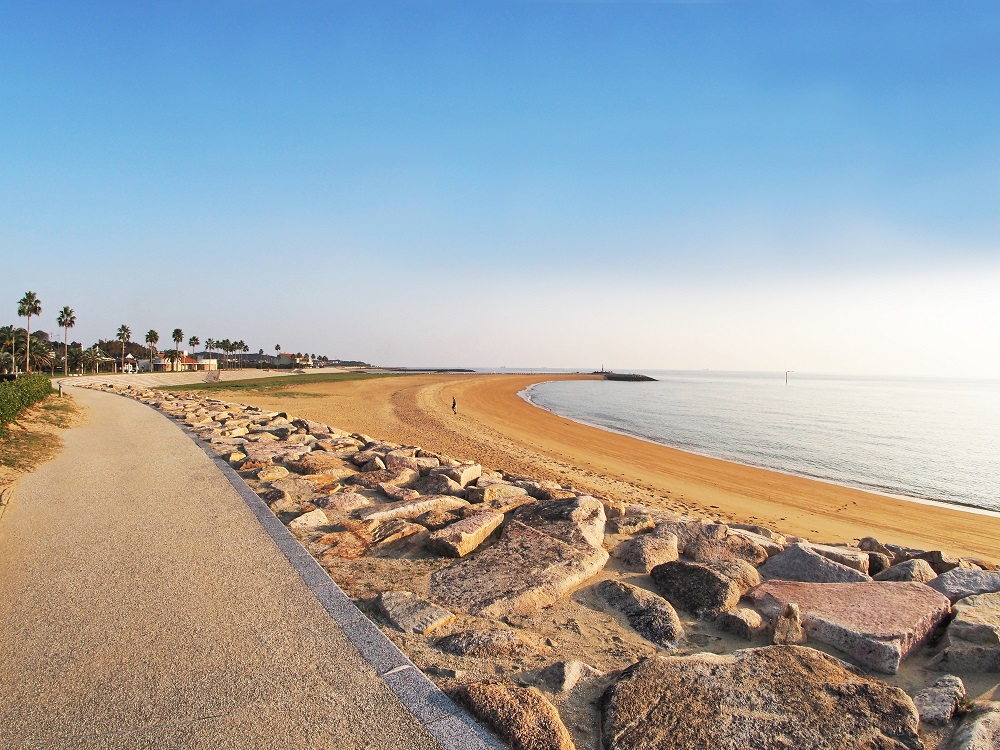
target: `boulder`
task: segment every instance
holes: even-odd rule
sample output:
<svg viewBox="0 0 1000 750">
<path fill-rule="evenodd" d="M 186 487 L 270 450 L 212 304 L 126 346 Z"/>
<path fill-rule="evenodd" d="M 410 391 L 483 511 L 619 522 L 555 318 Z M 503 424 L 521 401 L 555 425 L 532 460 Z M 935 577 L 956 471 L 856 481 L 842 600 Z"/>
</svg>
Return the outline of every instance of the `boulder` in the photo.
<svg viewBox="0 0 1000 750">
<path fill-rule="evenodd" d="M 420 473 L 420 466 L 415 457 L 403 455 L 399 455 L 395 453 L 389 453 L 384 457 L 383 461 L 387 469 L 395 471 L 401 469 L 408 469 Z"/>
<path fill-rule="evenodd" d="M 606 580 L 596 585 L 594 590 L 598 599 L 608 607 L 622 614 L 633 629 L 645 638 L 666 649 L 676 648 L 684 633 L 683 627 L 673 607 L 661 597 L 653 593 L 629 584 L 612 580 Z"/>
<path fill-rule="evenodd" d="M 516 630 L 498 629 L 491 629 L 479 631 L 466 631 L 447 636 L 439 640 L 435 645 L 444 652 L 459 656 L 470 656 L 475 658 L 492 659 L 522 657 L 537 650 L 535 646 L 527 641 Z"/>
<path fill-rule="evenodd" d="M 741 561 L 725 563 L 700 563 L 676 561 L 655 566 L 650 574 L 657 587 L 673 605 L 691 613 L 702 619 L 713 619 L 721 613 L 735 607 L 744 593 L 759 580 L 754 569 Z"/>
<path fill-rule="evenodd" d="M 912 555 L 913 559 L 921 559 L 927 561 L 938 575 L 959 568 L 973 570 L 979 570 L 978 566 L 966 560 L 950 556 L 939 550 L 933 550 Z"/>
<path fill-rule="evenodd" d="M 746 640 L 752 640 L 763 634 L 767 630 L 767 625 L 759 613 L 752 609 L 740 607 L 721 613 L 715 622 L 716 627 L 724 631 Z"/>
<path fill-rule="evenodd" d="M 315 487 L 311 482 L 297 478 L 284 478 L 272 482 L 270 488 L 261 496 L 269 505 L 277 503 L 298 504 L 311 502 L 316 494 Z"/>
<path fill-rule="evenodd" d="M 654 518 L 648 513 L 637 514 L 633 513 L 626 513 L 625 515 L 608 520 L 608 524 L 610 533 L 631 535 L 654 529 L 656 525 Z"/>
<path fill-rule="evenodd" d="M 365 529 L 351 528 L 334 531 L 323 535 L 308 545 L 309 550 L 321 563 L 339 559 L 353 560 L 363 556 L 371 546 L 372 541 L 371 536 Z"/>
<path fill-rule="evenodd" d="M 343 459 L 333 453 L 321 451 L 317 451 L 307 454 L 297 461 L 285 461 L 286 465 L 294 471 L 301 474 L 332 474 L 340 478 L 345 478 L 356 474 L 357 470 L 348 466 Z"/>
<path fill-rule="evenodd" d="M 961 679 L 953 675 L 945 675 L 937 680 L 929 687 L 917 693 L 913 699 L 922 723 L 941 725 L 950 722 L 956 710 L 966 698 L 965 686 Z"/>
<path fill-rule="evenodd" d="M 767 560 L 759 569 L 761 577 L 795 581 L 822 583 L 859 582 L 872 580 L 866 574 L 823 556 L 809 545 L 797 543 L 791 545 L 783 552 Z"/>
<path fill-rule="evenodd" d="M 972 710 L 965 715 L 952 734 L 946 741 L 939 746 L 939 750 L 995 750 L 1000 747 L 1000 702 L 978 701 L 972 704 Z"/>
<path fill-rule="evenodd" d="M 568 660 L 554 663 L 542 669 L 518 674 L 515 679 L 520 685 L 537 687 L 542 690 L 561 697 L 570 694 L 578 684 L 585 683 L 602 677 L 603 673 L 586 663 L 578 660 Z"/>
<path fill-rule="evenodd" d="M 828 545 L 809 543 L 806 547 L 822 556 L 867 575 L 869 574 L 869 559 L 867 553 L 859 549 L 846 546 Z"/>
<path fill-rule="evenodd" d="M 430 530 L 435 531 L 455 523 L 463 518 L 462 512 L 469 510 L 463 507 L 461 510 L 449 511 L 435 510 L 429 511 L 417 517 L 416 521 Z"/>
<path fill-rule="evenodd" d="M 772 542 L 782 547 L 787 544 L 786 536 L 767 527 L 754 524 L 729 523 L 730 531 L 735 532 L 745 531 L 757 536 L 769 539 Z"/>
<path fill-rule="evenodd" d="M 766 616 L 776 617 L 784 612 L 790 603 L 797 604 L 801 612 L 803 625 L 810 640 L 833 646 L 868 668 L 887 674 L 896 674 L 902 660 L 927 638 L 938 624 L 949 615 L 950 605 L 945 597 L 918 583 L 888 582 L 819 584 L 783 581 L 768 581 L 755 588 L 749 595 L 759 611 Z"/>
<path fill-rule="evenodd" d="M 772 625 L 773 630 L 772 641 L 775 645 L 794 645 L 804 643 L 806 638 L 801 619 L 801 614 L 797 604 L 789 603 L 781 614 L 774 618 Z"/>
<path fill-rule="evenodd" d="M 768 557 L 772 557 L 784 551 L 785 547 L 784 536 L 781 542 L 775 541 L 772 537 L 759 534 L 749 530 L 737 528 L 730 528 L 730 535 L 745 538 L 764 549 Z"/>
<path fill-rule="evenodd" d="M 321 509 L 317 509 L 301 515 L 289 522 L 288 529 L 294 532 L 299 532 L 310 531 L 329 524 L 329 520 L 325 512 Z"/>
<path fill-rule="evenodd" d="M 472 503 L 478 503 L 491 502 L 498 499 L 523 496 L 527 496 L 527 492 L 523 488 L 508 484 L 489 484 L 485 486 L 466 487 L 467 499 Z"/>
<path fill-rule="evenodd" d="M 366 496 L 357 493 L 349 492 L 341 492 L 324 496 L 320 496 L 314 499 L 314 504 L 326 510 L 328 514 L 347 513 L 356 509 L 368 506 L 373 504 L 372 500 Z"/>
<path fill-rule="evenodd" d="M 381 615 L 393 626 L 401 631 L 427 635 L 439 628 L 455 620 L 455 615 L 407 591 L 382 592 L 377 599 L 377 606 Z"/>
<path fill-rule="evenodd" d="M 473 714 L 492 728 L 509 743 L 514 750 L 575 750 L 575 745 L 556 708 L 535 688 L 528 688 L 493 680 L 484 680 L 462 686 L 456 693 L 456 698 L 470 709 Z"/>
<path fill-rule="evenodd" d="M 383 482 L 378 485 L 378 490 L 391 500 L 396 501 L 412 501 L 421 497 L 420 493 L 411 489 L 405 489 L 393 484 Z"/>
<path fill-rule="evenodd" d="M 435 553 L 451 557 L 463 557 L 476 549 L 496 529 L 503 523 L 505 516 L 501 513 L 478 513 L 430 534 L 426 542 L 427 549 Z"/>
<path fill-rule="evenodd" d="M 468 516 L 483 512 L 488 512 L 509 513 L 519 508 L 537 502 L 529 495 L 525 494 L 495 498 L 492 500 L 474 504 L 467 508 L 463 509 L 463 515 Z"/>
<path fill-rule="evenodd" d="M 608 559 L 607 551 L 587 545 L 573 545 L 512 519 L 506 526 L 500 541 L 475 555 L 463 559 L 431 575 L 429 591 L 432 597 L 448 607 L 483 617 L 496 617 L 512 614 L 527 614 L 552 603 L 603 569 Z"/>
<path fill-rule="evenodd" d="M 994 592 L 967 597 L 956 602 L 953 607 L 954 617 L 948 628 L 948 638 L 959 638 L 967 642 L 1000 647 L 1000 593 Z"/>
<path fill-rule="evenodd" d="M 615 554 L 619 558 L 626 569 L 643 573 L 648 573 L 656 566 L 665 563 L 678 560 L 677 537 L 671 533 L 665 533 L 661 535 L 644 534 L 621 543 L 615 550 Z"/>
<path fill-rule="evenodd" d="M 465 495 L 465 490 L 457 483 L 450 478 L 441 474 L 432 474 L 418 479 L 408 484 L 408 486 L 422 495 L 448 495 L 462 497 Z"/>
<path fill-rule="evenodd" d="M 366 465 L 363 472 L 344 478 L 341 483 L 347 486 L 357 486 L 367 489 L 377 489 L 379 484 L 391 482 L 395 479 L 397 473 L 387 470 L 369 470 Z"/>
<path fill-rule="evenodd" d="M 742 560 L 754 566 L 759 565 L 768 559 L 768 553 L 763 547 L 750 539 L 739 535 L 729 534 L 721 539 L 700 536 L 690 541 L 685 548 L 685 555 L 696 562 L 725 562 L 735 560 Z"/>
<path fill-rule="evenodd" d="M 288 469 L 283 466 L 277 465 L 269 465 L 256 471 L 256 480 L 263 482 L 270 482 L 288 477 L 289 473 Z"/>
<path fill-rule="evenodd" d="M 575 496 L 571 499 L 540 501 L 519 509 L 512 515 L 513 519 L 573 546 L 588 546 L 603 549 L 606 519 L 603 504 L 591 496 Z"/>
<path fill-rule="evenodd" d="M 463 488 L 467 485 L 479 479 L 482 474 L 482 467 L 478 464 L 461 464 L 457 466 L 443 466 L 430 470 L 429 476 L 438 475 L 446 476 Z"/>
<path fill-rule="evenodd" d="M 868 574 L 874 578 L 877 575 L 891 567 L 893 561 L 890 556 L 874 552 L 868 552 Z"/>
<path fill-rule="evenodd" d="M 466 501 L 449 496 L 429 496 L 427 497 L 419 497 L 415 500 L 403 501 L 374 505 L 361 509 L 356 513 L 357 517 L 363 520 L 385 520 L 395 518 L 415 518 L 426 512 L 434 510 L 453 510 L 461 508 L 467 505 Z"/>
<path fill-rule="evenodd" d="M 1000 573 L 965 569 L 961 568 L 955 568 L 938 575 L 926 585 L 946 595 L 953 602 L 978 594 L 989 593 L 1000 591 Z"/>
<path fill-rule="evenodd" d="M 873 580 L 880 581 L 891 581 L 927 583 L 938 576 L 924 559 L 911 559 L 888 567 L 875 575 Z"/>
<path fill-rule="evenodd" d="M 812 649 L 794 646 L 771 646 L 720 655 L 703 653 L 684 657 L 656 657 L 644 659 L 626 670 L 617 683 L 606 691 L 601 701 L 603 749 L 610 750 L 771 750 L 775 748 L 809 748 L 813 750 L 842 750 L 849 747 L 888 750 L 922 750 L 923 745 L 918 735 L 918 716 L 912 701 L 902 690 L 849 672 L 836 659 Z"/>
</svg>

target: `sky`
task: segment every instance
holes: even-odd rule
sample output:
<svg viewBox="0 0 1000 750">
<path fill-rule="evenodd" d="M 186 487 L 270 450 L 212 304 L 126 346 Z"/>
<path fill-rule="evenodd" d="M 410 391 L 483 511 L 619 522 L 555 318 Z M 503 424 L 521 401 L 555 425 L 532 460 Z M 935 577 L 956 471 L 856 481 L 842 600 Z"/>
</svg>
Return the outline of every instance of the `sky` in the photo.
<svg viewBox="0 0 1000 750">
<path fill-rule="evenodd" d="M 637 2 L 588 0 L 280 2 L 0 2 L 0 324 L 15 322 L 17 301 L 27 289 L 38 293 L 44 313 L 32 326 L 55 332 L 56 312 L 67 304 L 78 314 L 72 338 L 88 345 L 128 324 L 139 342 L 148 331 L 245 340 L 252 349 L 302 351 L 402 366 L 712 369 L 1000 378 L 1000 54 L 1000 5 L 994 2 L 831 1 Z"/>
</svg>

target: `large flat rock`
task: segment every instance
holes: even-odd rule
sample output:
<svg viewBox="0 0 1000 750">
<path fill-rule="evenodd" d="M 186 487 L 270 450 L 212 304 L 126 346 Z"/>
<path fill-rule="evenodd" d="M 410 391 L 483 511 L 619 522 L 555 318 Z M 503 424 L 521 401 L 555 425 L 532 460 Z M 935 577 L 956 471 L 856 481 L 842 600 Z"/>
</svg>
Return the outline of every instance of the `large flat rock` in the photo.
<svg viewBox="0 0 1000 750">
<path fill-rule="evenodd" d="M 450 608 L 484 617 L 531 613 L 539 608 L 553 603 L 601 570 L 609 559 L 605 549 L 583 544 L 575 546 L 512 519 L 507 525 L 499 543 L 434 573 L 430 580 L 429 593 L 432 598 Z"/>
<path fill-rule="evenodd" d="M 1000 591 L 1000 572 L 992 572 L 955 568 L 939 575 L 931 581 L 927 585 L 947 596 L 953 602 L 975 595 Z"/>
<path fill-rule="evenodd" d="M 902 659 L 915 649 L 949 613 L 950 605 L 946 597 L 920 583 L 904 582 L 841 583 L 820 584 L 769 580 L 752 590 L 749 596 L 761 612 L 770 617 L 778 617 L 790 603 L 798 604 L 808 639 L 836 647 L 861 664 L 879 672 L 893 674 L 897 672 Z"/>
<path fill-rule="evenodd" d="M 810 545 L 797 543 L 789 546 L 785 551 L 770 558 L 758 569 L 762 577 L 792 581 L 820 583 L 862 582 L 872 580 L 868 575 L 822 555 Z"/>
<path fill-rule="evenodd" d="M 607 750 L 772 750 L 776 748 L 808 748 L 812 750 L 842 750 L 847 747 L 886 750 L 923 749 L 918 733 L 918 714 L 911 699 L 901 690 L 848 672 L 836 659 L 809 648 L 793 646 L 773 646 L 734 652 L 730 655 L 699 654 L 685 657 L 654 657 L 639 662 L 625 671 L 619 681 L 606 691 L 601 701 L 603 747 Z"/>
<path fill-rule="evenodd" d="M 606 513 L 602 503 L 591 496 L 580 496 L 566 499 L 540 501 L 519 509 L 513 515 L 514 519 L 574 546 L 582 546 L 601 547 L 604 539 L 606 522 Z"/>
</svg>

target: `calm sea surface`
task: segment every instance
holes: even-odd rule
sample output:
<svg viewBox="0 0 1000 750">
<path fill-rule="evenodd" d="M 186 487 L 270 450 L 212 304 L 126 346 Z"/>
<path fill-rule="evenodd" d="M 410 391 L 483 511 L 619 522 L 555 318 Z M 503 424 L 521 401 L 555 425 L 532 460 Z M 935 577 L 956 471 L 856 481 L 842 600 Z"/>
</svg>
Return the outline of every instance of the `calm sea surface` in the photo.
<svg viewBox="0 0 1000 750">
<path fill-rule="evenodd" d="M 697 453 L 885 493 L 1000 510 L 1000 381 L 969 381 L 930 379 L 857 378 L 791 374 L 786 386 L 783 373 L 646 372 L 659 382 L 568 381 L 538 384 L 523 394 L 536 405 L 575 420 Z"/>
</svg>

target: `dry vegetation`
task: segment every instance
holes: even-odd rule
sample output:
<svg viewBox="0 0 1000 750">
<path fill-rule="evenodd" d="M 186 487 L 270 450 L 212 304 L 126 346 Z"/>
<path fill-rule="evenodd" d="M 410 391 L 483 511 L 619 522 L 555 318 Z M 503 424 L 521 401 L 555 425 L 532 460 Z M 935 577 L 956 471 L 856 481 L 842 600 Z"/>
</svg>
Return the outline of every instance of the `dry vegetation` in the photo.
<svg viewBox="0 0 1000 750">
<path fill-rule="evenodd" d="M 77 425 L 83 420 L 84 409 L 69 396 L 51 396 L 21 414 L 17 421 L 7 426 L 4 436 L 0 438 L 0 505 L 5 502 L 15 482 L 22 476 L 54 456 L 62 446 L 61 431 Z"/>
</svg>

